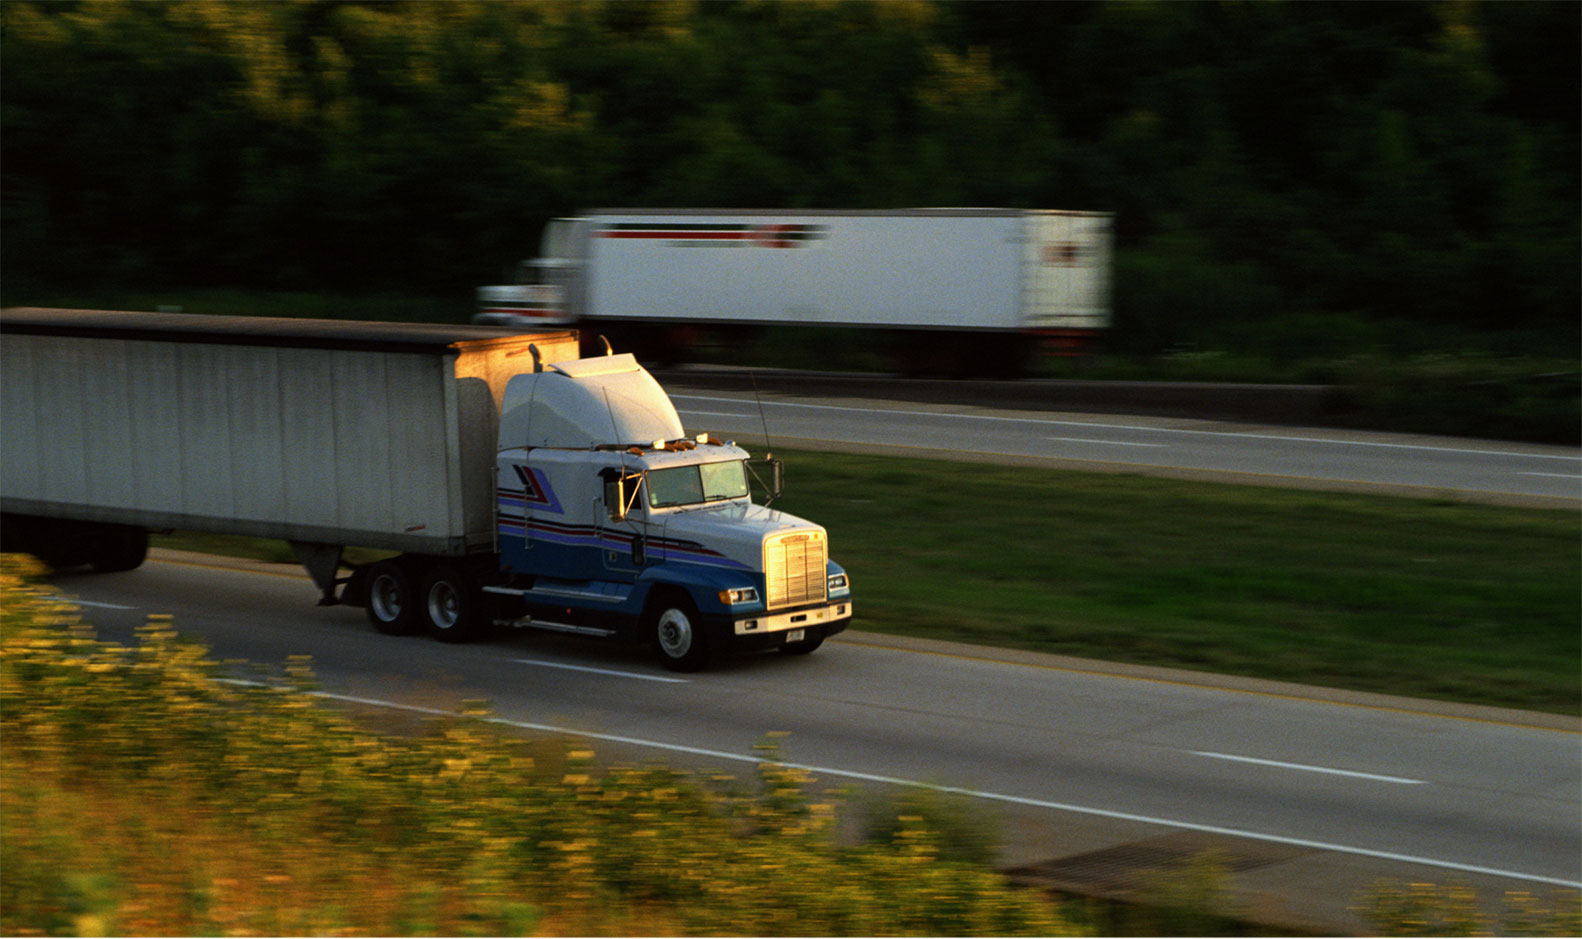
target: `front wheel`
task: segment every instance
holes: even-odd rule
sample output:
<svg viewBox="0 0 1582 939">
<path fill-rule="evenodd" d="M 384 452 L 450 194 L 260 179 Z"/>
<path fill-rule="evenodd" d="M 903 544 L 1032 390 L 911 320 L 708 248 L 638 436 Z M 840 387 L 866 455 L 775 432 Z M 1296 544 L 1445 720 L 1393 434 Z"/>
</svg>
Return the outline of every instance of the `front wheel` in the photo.
<svg viewBox="0 0 1582 939">
<path fill-rule="evenodd" d="M 710 657 L 707 641 L 700 629 L 701 624 L 697 612 L 690 602 L 682 598 L 667 598 L 664 602 L 657 604 L 650 622 L 651 635 L 659 651 L 662 664 L 668 669 L 683 672 L 694 671 L 704 666 Z"/>
</svg>

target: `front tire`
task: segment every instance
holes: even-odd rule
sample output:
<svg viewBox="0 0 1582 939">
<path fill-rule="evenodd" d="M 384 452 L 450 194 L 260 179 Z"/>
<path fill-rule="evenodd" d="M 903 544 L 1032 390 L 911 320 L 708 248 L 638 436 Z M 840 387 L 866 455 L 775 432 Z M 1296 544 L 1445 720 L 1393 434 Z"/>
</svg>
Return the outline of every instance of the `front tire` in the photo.
<svg viewBox="0 0 1582 939">
<path fill-rule="evenodd" d="M 708 663 L 710 654 L 706 638 L 701 630 L 701 621 L 691 601 L 679 596 L 667 596 L 654 606 L 650 619 L 650 634 L 658 650 L 662 664 L 669 670 L 681 672 L 696 671 Z"/>
<path fill-rule="evenodd" d="M 425 580 L 422 594 L 425 626 L 430 636 L 443 642 L 465 642 L 477 637 L 481 627 L 482 615 L 479 590 L 472 578 L 458 568 L 445 564 L 434 569 Z"/>
<path fill-rule="evenodd" d="M 371 623 L 377 631 L 389 635 L 406 635 L 414 632 L 418 619 L 418 605 L 412 577 L 404 566 L 395 558 L 374 563 L 368 573 L 366 613 Z"/>
</svg>

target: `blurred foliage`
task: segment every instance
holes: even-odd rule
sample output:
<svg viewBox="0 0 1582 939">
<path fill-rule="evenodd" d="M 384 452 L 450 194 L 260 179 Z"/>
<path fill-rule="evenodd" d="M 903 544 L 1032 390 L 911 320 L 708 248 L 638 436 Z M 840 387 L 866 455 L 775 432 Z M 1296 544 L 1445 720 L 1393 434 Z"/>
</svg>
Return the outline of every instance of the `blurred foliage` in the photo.
<svg viewBox="0 0 1582 939">
<path fill-rule="evenodd" d="M 1337 422 L 1370 429 L 1391 430 L 1407 427 L 1417 432 L 1570 444 L 1582 443 L 1582 385 L 1575 369 L 1535 372 L 1530 361 L 1475 354 L 1427 354 L 1389 362 L 1377 356 L 1354 356 L 1338 370 L 1345 385 L 1338 406 Z"/>
<path fill-rule="evenodd" d="M 1547 899 L 1522 890 L 1504 893 L 1497 908 L 1489 909 L 1477 892 L 1468 886 L 1424 883 L 1404 884 L 1384 880 L 1362 898 L 1358 909 L 1380 936 L 1550 936 L 1561 937 L 1582 935 L 1582 895 L 1573 890 L 1555 890 Z"/>
<path fill-rule="evenodd" d="M 917 836 L 920 827 L 932 841 L 932 847 L 942 859 L 988 867 L 996 860 L 1003 843 L 1004 821 L 970 797 L 941 789 L 906 788 L 889 794 L 866 805 L 862 814 L 864 840 L 872 843 L 897 845 Z"/>
<path fill-rule="evenodd" d="M 755 782 L 731 790 L 661 766 L 597 768 L 589 751 L 568 747 L 554 757 L 487 727 L 481 707 L 423 737 L 394 739 L 374 735 L 315 704 L 306 663 L 293 663 L 284 683 L 226 683 L 202 647 L 177 638 L 168 621 L 151 620 L 132 647 L 98 641 L 70 607 L 37 583 L 34 561 L 7 554 L 0 572 L 0 712 L 4 719 L 0 789 L 0 932 L 9 935 L 564 935 L 1059 935 L 1073 929 L 1040 894 L 1011 887 L 996 872 L 939 857 L 937 836 L 913 816 L 887 844 L 840 846 L 832 836 L 836 803 L 809 789 L 807 775 L 765 757 Z"/>
<path fill-rule="evenodd" d="M 1581 246 L 1578 82 L 1582 6 L 1573 3 L 1409 2 L 1374 4 L 903 2 L 440 2 L 142 3 L 107 1 L 3 4 L 0 255 L 10 299 L 71 284 L 381 291 L 464 297 L 534 251 L 545 219 L 601 205 L 822 208 L 982 205 L 1100 209 L 1118 213 L 1115 349 L 1145 355 L 1292 315 L 1335 314 L 1526 334 L 1543 351 L 1577 349 Z"/>
</svg>

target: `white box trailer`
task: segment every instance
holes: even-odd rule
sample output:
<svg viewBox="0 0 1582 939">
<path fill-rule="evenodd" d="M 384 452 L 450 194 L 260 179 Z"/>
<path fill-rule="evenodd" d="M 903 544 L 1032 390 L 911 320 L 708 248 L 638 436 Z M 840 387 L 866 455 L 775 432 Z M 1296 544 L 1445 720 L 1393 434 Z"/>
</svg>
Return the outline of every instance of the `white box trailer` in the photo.
<svg viewBox="0 0 1582 939">
<path fill-rule="evenodd" d="M 1030 343 L 1046 339 L 1069 345 L 1086 342 L 1110 326 L 1111 214 L 1099 212 L 954 208 L 871 211 L 665 210 L 606 209 L 548 223 L 539 259 L 525 264 L 520 286 L 479 288 L 480 322 L 576 324 L 588 333 L 621 326 L 703 325 L 708 326 L 821 325 L 871 328 L 900 333 L 936 333 L 946 345 L 963 332 Z"/>
<path fill-rule="evenodd" d="M 0 312 L 0 419 L 5 433 L 0 455 L 0 505 L 5 513 L 153 529 L 183 529 L 446 555 L 492 550 L 494 537 L 493 460 L 499 409 L 509 375 L 531 368 L 529 344 L 549 359 L 576 358 L 575 332 L 506 336 L 488 327 L 18 308 Z"/>
</svg>

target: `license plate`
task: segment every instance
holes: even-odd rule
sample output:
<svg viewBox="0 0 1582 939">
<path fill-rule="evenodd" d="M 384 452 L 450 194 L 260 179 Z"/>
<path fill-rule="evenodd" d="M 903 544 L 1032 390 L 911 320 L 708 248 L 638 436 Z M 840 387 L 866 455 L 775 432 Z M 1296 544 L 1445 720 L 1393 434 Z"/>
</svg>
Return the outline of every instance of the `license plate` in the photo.
<svg viewBox="0 0 1582 939">
<path fill-rule="evenodd" d="M 785 641 L 789 643 L 801 641 L 805 639 L 805 629 L 796 629 L 786 632 Z"/>
</svg>

